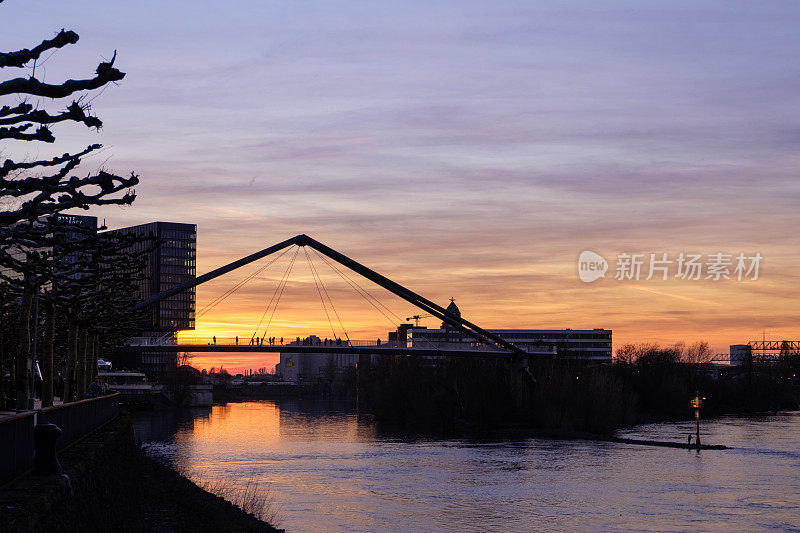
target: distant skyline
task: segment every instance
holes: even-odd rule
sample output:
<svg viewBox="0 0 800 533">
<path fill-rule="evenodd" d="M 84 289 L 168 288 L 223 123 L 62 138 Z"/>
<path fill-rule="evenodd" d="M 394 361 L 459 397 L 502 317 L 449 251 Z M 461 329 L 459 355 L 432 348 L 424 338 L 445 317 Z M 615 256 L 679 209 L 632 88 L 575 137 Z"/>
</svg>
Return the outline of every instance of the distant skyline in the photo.
<svg viewBox="0 0 800 533">
<path fill-rule="evenodd" d="M 160 220 L 198 225 L 198 274 L 300 233 L 308 234 L 443 305 L 454 296 L 465 317 L 487 328 L 612 328 L 615 344 L 709 340 L 715 352 L 726 352 L 729 345 L 759 338 L 800 338 L 799 236 L 800 46 L 800 6 L 795 2 L 438 2 L 238 2 L 234 4 L 183 2 L 52 2 L 8 0 L 2 15 L 16 22 L 5 29 L 3 49 L 31 48 L 63 27 L 77 31 L 82 39 L 37 66 L 48 81 L 90 76 L 100 59 L 118 52 L 117 65 L 128 76 L 92 101 L 106 127 L 98 134 L 76 127 L 60 127 L 57 145 L 8 142 L 10 153 L 58 154 L 100 141 L 107 149 L 84 163 L 85 172 L 102 165 L 121 174 L 134 169 L 142 177 L 133 208 L 91 211 L 112 228 Z M 575 268 L 579 253 L 595 250 L 611 262 L 619 253 L 759 253 L 764 257 L 758 281 L 614 281 L 580 282 Z M 269 267 L 249 288 L 201 318 L 197 335 L 250 335 L 286 265 Z M 278 337 L 302 335 L 288 324 L 305 323 L 305 333 L 328 335 L 327 322 L 302 252 L 280 308 Z M 383 338 L 390 325 L 325 267 L 320 271 L 353 338 Z M 198 289 L 198 311 L 243 277 L 221 278 Z M 235 355 L 221 361 L 231 369 L 263 367 L 264 357 Z M 376 287 L 372 290 L 402 319 L 417 311 Z M 197 356 L 197 366 L 218 366 L 218 357 Z"/>
</svg>

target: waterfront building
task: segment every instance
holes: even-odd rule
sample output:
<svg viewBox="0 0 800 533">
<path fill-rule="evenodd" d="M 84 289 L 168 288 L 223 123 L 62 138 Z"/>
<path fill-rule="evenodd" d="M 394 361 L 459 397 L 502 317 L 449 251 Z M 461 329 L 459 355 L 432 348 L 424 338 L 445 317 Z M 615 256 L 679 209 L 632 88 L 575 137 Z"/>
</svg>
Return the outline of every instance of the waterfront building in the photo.
<svg viewBox="0 0 800 533">
<path fill-rule="evenodd" d="M 745 365 L 751 363 L 753 355 L 751 346 L 747 344 L 739 344 L 735 345 L 730 345 L 729 354 L 730 365 L 734 366 Z"/>
<path fill-rule="evenodd" d="M 350 368 L 355 369 L 359 359 L 359 355 L 355 354 L 329 353 L 299 353 L 290 351 L 292 346 L 325 346 L 325 340 L 313 335 L 304 339 L 296 340 L 286 344 L 287 350 L 280 353 L 280 361 L 276 366 L 276 373 L 283 381 L 300 382 L 307 382 L 319 379 L 330 379 Z M 335 341 L 327 340 L 332 346 Z"/>
<path fill-rule="evenodd" d="M 185 282 L 193 280 L 196 276 L 196 225 L 192 224 L 159 221 L 109 231 L 105 234 L 132 235 L 142 238 L 132 246 L 133 252 L 147 253 L 147 259 L 142 278 L 138 282 L 137 297 L 140 301 Z M 149 308 L 147 326 L 140 336 L 146 338 L 161 338 L 174 339 L 178 331 L 193 330 L 195 325 L 196 293 L 194 287 L 165 299 Z M 146 352 L 134 363 L 141 369 L 151 375 L 158 375 L 175 370 L 177 366 L 177 354 Z"/>
<path fill-rule="evenodd" d="M 607 329 L 568 329 L 486 329 L 491 333 L 527 351 L 540 351 L 549 347 L 555 347 L 557 360 L 571 360 L 590 361 L 602 363 L 612 363 L 612 331 Z M 440 344 L 467 343 L 477 343 L 475 339 L 444 322 L 439 329 L 430 329 L 423 327 L 407 327 L 403 333 L 411 346 L 425 347 Z M 461 317 L 461 313 L 453 299 L 445 310 L 453 316 Z"/>
<path fill-rule="evenodd" d="M 82 261 L 90 260 L 86 253 L 75 251 L 68 251 L 68 245 L 96 235 L 98 230 L 98 217 L 81 215 L 57 214 L 53 217 L 60 228 L 57 230 L 54 248 L 54 255 L 59 256 L 59 267 L 65 272 L 70 271 Z M 84 274 L 76 273 L 68 277 L 79 280 Z"/>
<path fill-rule="evenodd" d="M 59 213 L 38 219 L 33 222 L 24 221 L 18 222 L 16 226 L 27 227 L 28 223 L 32 229 L 41 229 L 52 223 L 53 233 L 49 234 L 51 241 L 46 247 L 38 247 L 34 248 L 18 245 L 8 245 L 4 248 L 4 252 L 17 261 L 24 262 L 28 251 L 36 251 L 43 254 L 51 254 L 58 261 L 54 266 L 56 271 L 62 273 L 71 271 L 81 260 L 86 261 L 86 253 L 68 250 L 69 245 L 96 235 L 98 230 L 97 217 Z M 23 274 L 5 266 L 0 272 L 10 278 L 15 279 L 21 279 Z M 83 276 L 79 273 L 70 275 L 71 278 L 77 279 Z"/>
</svg>

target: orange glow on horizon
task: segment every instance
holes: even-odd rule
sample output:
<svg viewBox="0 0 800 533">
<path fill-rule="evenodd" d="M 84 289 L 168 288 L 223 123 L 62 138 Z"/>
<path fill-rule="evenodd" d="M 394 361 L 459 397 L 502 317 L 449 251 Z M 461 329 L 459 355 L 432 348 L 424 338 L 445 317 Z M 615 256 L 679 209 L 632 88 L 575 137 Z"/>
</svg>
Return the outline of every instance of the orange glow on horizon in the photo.
<svg viewBox="0 0 800 533">
<path fill-rule="evenodd" d="M 800 336 L 800 329 L 791 319 L 795 311 L 794 300 L 788 297 L 799 290 L 793 287 L 787 289 L 786 271 L 766 270 L 758 281 L 615 281 L 612 272 L 606 279 L 593 283 L 580 282 L 574 272 L 574 259 L 533 266 L 520 264 L 489 266 L 460 264 L 456 256 L 447 268 L 453 275 L 445 275 L 438 267 L 408 269 L 405 264 L 382 265 L 376 270 L 444 306 L 453 295 L 464 317 L 485 328 L 556 329 L 588 329 L 600 327 L 613 330 L 614 349 L 626 343 L 655 342 L 666 345 L 680 342 L 708 341 L 714 353 L 727 353 L 729 345 L 760 338 L 765 329 L 768 337 L 793 338 Z M 315 334 L 321 338 L 346 337 L 362 340 L 383 339 L 409 316 L 421 313 L 416 307 L 348 271 L 352 280 L 380 301 L 381 314 L 331 269 L 316 258 L 312 259 L 324 286 L 319 291 L 301 251 L 274 315 L 269 300 L 277 300 L 276 289 L 289 259 L 277 262 L 227 299 L 198 318 L 196 331 L 182 332 L 179 337 L 239 337 L 242 344 L 247 344 L 261 318 L 259 334 L 288 340 Z M 245 369 L 272 368 L 280 356 L 266 353 L 197 353 L 191 363 L 198 368 L 224 367 L 235 374 Z M 258 263 L 198 287 L 198 316 L 210 302 L 263 265 Z M 440 321 L 429 317 L 420 324 L 438 329 Z"/>
</svg>

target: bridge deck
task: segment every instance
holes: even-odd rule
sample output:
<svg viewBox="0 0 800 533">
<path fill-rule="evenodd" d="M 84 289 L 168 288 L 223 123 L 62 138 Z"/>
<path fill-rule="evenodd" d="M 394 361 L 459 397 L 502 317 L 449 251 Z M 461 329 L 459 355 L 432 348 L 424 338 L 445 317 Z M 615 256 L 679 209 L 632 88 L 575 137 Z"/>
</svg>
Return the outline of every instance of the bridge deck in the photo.
<svg viewBox="0 0 800 533">
<path fill-rule="evenodd" d="M 228 352 L 251 353 L 292 353 L 315 354 L 361 354 L 368 355 L 377 354 L 400 355 L 502 358 L 520 357 L 520 354 L 512 353 L 489 346 L 476 346 L 465 343 L 451 343 L 446 345 L 408 346 L 397 343 L 383 343 L 379 345 L 375 342 L 361 341 L 350 341 L 349 345 L 345 342 L 338 345 L 334 343 L 300 344 L 260 344 L 217 342 L 210 341 L 205 343 L 167 343 L 147 342 L 133 343 L 126 348 L 136 352 Z M 556 354 L 549 350 L 527 352 L 523 357 L 540 358 L 553 358 Z"/>
</svg>

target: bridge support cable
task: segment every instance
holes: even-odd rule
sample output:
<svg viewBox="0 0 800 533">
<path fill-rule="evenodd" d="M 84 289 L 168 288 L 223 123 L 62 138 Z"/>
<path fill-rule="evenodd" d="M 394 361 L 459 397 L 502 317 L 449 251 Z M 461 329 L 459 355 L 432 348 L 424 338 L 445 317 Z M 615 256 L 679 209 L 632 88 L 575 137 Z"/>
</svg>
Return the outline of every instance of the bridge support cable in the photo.
<svg viewBox="0 0 800 533">
<path fill-rule="evenodd" d="M 362 287 L 323 255 L 316 250 L 312 248 L 319 258 L 343 279 L 358 294 L 382 315 L 387 321 L 391 328 L 395 327 L 400 323 L 405 321 L 397 315 L 377 298 L 368 291 Z M 434 349 L 439 350 L 440 348 L 437 342 L 431 340 L 420 334 L 419 336 L 425 340 L 429 346 L 433 346 Z M 387 315 L 378 305 L 382 307 L 392 315 L 393 315 L 397 322 Z"/>
<path fill-rule="evenodd" d="M 267 335 L 280 301 L 285 290 L 290 275 L 296 260 L 296 258 L 300 250 L 299 246 L 295 251 L 284 277 L 283 282 L 266 326 L 264 332 L 260 338 L 262 344 Z"/>
<path fill-rule="evenodd" d="M 309 246 L 326 256 L 415 305 L 481 342 L 489 345 L 493 344 L 520 355 L 528 355 L 525 351 L 511 343 L 499 337 L 460 317 L 450 315 L 444 308 L 400 285 L 344 255 L 305 235 L 300 235 L 296 244 Z"/>
<path fill-rule="evenodd" d="M 252 343 L 257 338 L 263 340 L 266 336 L 283 293 L 297 256 L 299 252 L 300 248 L 298 247 L 292 257 L 271 298 L 254 331 L 250 339 Z M 273 302 L 275 302 L 275 304 L 263 335 L 259 337 L 258 332 L 265 317 L 272 306 Z"/>
<path fill-rule="evenodd" d="M 286 249 L 263 266 L 251 274 L 246 278 L 207 305 L 196 315 L 198 319 L 210 311 L 220 303 L 236 292 L 247 283 L 256 277 L 282 257 L 289 249 Z"/>
<path fill-rule="evenodd" d="M 396 320 L 402 323 L 403 319 L 398 316 L 379 300 L 356 282 L 334 264 L 316 250 L 312 248 L 319 258 L 344 280 L 351 287 L 386 318 L 391 327 L 395 327 L 397 324 Z M 387 311 L 394 316 L 394 320 L 390 317 L 379 308 L 382 307 Z M 376 307 L 375 303 L 379 304 Z"/>
<path fill-rule="evenodd" d="M 324 262 L 336 273 L 358 294 L 369 304 L 374 308 L 386 319 L 391 328 L 396 326 L 395 321 L 380 309 L 372 300 L 373 297 L 367 291 L 361 287 L 333 264 L 325 257 L 315 250 L 314 250 L 323 262 Z M 402 322 L 402 320 L 398 316 L 397 318 Z"/>
<path fill-rule="evenodd" d="M 321 300 L 326 316 L 327 317 L 335 340 L 338 339 L 332 322 L 328 313 L 323 295 L 323 291 L 328 300 L 330 306 L 335 315 L 344 334 L 349 346 L 350 343 L 350 339 L 348 334 L 327 290 L 312 260 L 307 251 L 304 249 L 305 254 Z M 316 283 L 318 279 L 320 283 Z M 322 290 L 319 289 L 321 285 Z"/>
<path fill-rule="evenodd" d="M 196 286 L 246 265 L 296 244 L 299 237 L 293 237 L 282 242 L 213 270 L 194 279 L 166 290 L 136 304 L 132 309 L 136 310 L 148 307 L 164 299 Z"/>
</svg>

